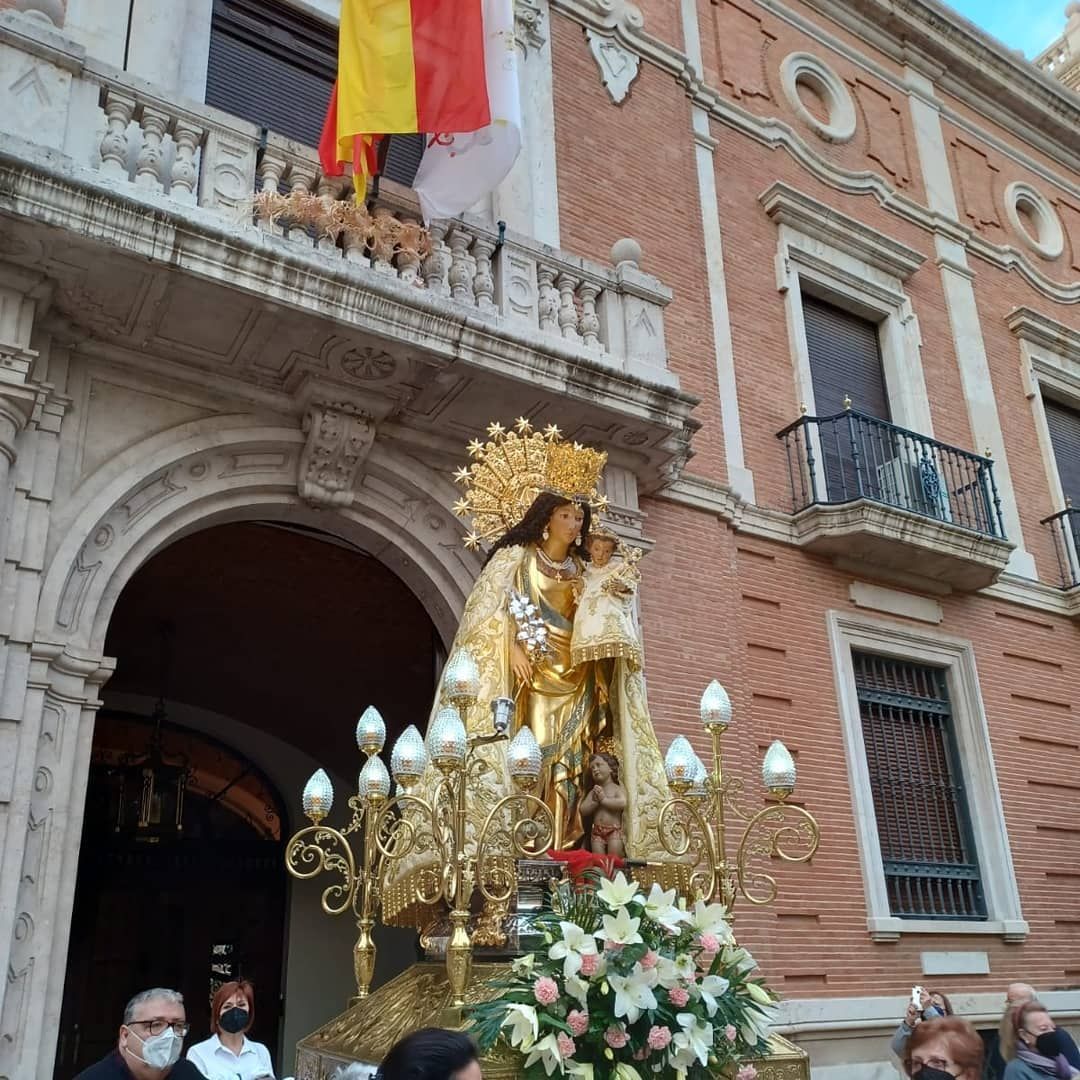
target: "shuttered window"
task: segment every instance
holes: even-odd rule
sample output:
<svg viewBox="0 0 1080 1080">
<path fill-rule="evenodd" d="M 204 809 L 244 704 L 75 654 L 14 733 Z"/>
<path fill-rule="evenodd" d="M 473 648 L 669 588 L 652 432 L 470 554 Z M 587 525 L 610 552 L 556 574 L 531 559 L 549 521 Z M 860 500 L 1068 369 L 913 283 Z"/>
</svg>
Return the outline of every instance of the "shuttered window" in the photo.
<svg viewBox="0 0 1080 1080">
<path fill-rule="evenodd" d="M 1044 400 L 1044 408 L 1063 494 L 1076 507 L 1080 507 L 1080 412 L 1052 400 Z"/>
<path fill-rule="evenodd" d="M 206 91 L 206 103 L 309 147 L 317 147 L 336 70 L 337 29 L 277 0 L 214 0 Z M 424 135 L 400 135 L 390 138 L 384 176 L 411 187 L 424 145 Z"/>
<path fill-rule="evenodd" d="M 891 914 L 903 918 L 985 920 L 986 908 L 970 824 L 968 805 L 956 743 L 945 670 L 865 653 L 852 653 L 866 755 Z"/>
<path fill-rule="evenodd" d="M 802 299 L 804 321 L 815 402 L 815 411 L 818 416 L 830 416 L 844 411 L 844 398 L 850 398 L 854 409 L 884 420 L 891 419 L 881 357 L 877 324 L 846 311 L 803 292 Z"/>
</svg>

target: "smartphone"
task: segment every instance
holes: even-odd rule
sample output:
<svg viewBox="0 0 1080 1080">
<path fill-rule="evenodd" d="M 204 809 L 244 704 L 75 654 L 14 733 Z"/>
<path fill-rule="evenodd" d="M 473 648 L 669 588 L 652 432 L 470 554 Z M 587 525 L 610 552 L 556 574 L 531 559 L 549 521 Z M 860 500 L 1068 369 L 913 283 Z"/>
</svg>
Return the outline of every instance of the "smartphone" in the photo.
<svg viewBox="0 0 1080 1080">
<path fill-rule="evenodd" d="M 911 995 L 911 1004 L 917 1009 L 921 1009 L 921 997 L 923 992 L 923 988 L 917 985 L 912 988 Z"/>
</svg>

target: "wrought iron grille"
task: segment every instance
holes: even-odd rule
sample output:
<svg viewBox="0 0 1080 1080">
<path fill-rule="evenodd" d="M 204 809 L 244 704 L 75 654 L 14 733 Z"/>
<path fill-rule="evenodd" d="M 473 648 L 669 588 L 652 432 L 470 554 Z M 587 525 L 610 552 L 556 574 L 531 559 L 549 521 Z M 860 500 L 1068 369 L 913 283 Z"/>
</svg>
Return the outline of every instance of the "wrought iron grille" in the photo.
<svg viewBox="0 0 1080 1080">
<path fill-rule="evenodd" d="M 1005 533 L 991 459 L 950 446 L 850 408 L 837 415 L 825 417 L 804 417 L 777 434 L 785 445 L 795 511 L 814 504 L 840 504 L 865 498 L 986 535 L 1003 538 Z"/>
<path fill-rule="evenodd" d="M 1080 585 L 1080 509 L 1069 507 L 1056 514 L 1042 520 L 1041 524 L 1051 529 L 1062 582 L 1062 588 L 1070 589 Z"/>
<path fill-rule="evenodd" d="M 980 920 L 987 916 L 955 738 L 945 673 L 942 669 L 856 652 L 853 659 L 865 747 L 891 913 L 896 917 Z"/>
</svg>

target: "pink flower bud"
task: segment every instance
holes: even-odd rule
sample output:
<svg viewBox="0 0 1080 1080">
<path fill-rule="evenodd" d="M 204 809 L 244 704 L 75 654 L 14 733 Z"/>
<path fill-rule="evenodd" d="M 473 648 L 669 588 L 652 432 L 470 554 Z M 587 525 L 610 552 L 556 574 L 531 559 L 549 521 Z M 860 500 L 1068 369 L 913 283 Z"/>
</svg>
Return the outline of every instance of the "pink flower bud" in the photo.
<svg viewBox="0 0 1080 1080">
<path fill-rule="evenodd" d="M 725 1036 L 728 1041 L 734 1042 L 737 1036 L 737 1030 L 734 1025 L 728 1024 L 725 1029 Z"/>
</svg>

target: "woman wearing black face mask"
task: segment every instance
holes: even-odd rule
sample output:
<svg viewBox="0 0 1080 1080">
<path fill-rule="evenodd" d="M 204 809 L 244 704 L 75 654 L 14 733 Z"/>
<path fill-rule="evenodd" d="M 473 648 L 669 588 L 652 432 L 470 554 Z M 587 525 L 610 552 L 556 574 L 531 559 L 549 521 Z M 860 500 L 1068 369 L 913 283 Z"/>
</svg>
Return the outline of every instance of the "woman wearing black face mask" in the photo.
<svg viewBox="0 0 1080 1080">
<path fill-rule="evenodd" d="M 1080 1076 L 1080 1072 L 1073 1068 L 1065 1056 L 1061 1036 L 1044 1005 L 1036 1001 L 1031 1001 L 1015 1010 L 1013 1022 L 1017 1032 L 1016 1057 L 1007 1063 L 1004 1075 L 1005 1080 L 1070 1080 Z"/>
<path fill-rule="evenodd" d="M 914 1080 L 980 1080 L 983 1062 L 983 1041 L 970 1023 L 958 1017 L 950 1016 L 925 1020 L 916 1027 L 908 1042 L 904 1063 L 905 1073 Z"/>
<path fill-rule="evenodd" d="M 248 1039 L 245 1033 L 251 1028 L 254 1018 L 254 997 L 252 985 L 245 981 L 223 983 L 214 996 L 211 1007 L 211 1037 L 191 1047 L 186 1057 L 210 1080 L 273 1080 L 274 1074 L 269 1053 L 264 1045 Z"/>
</svg>

